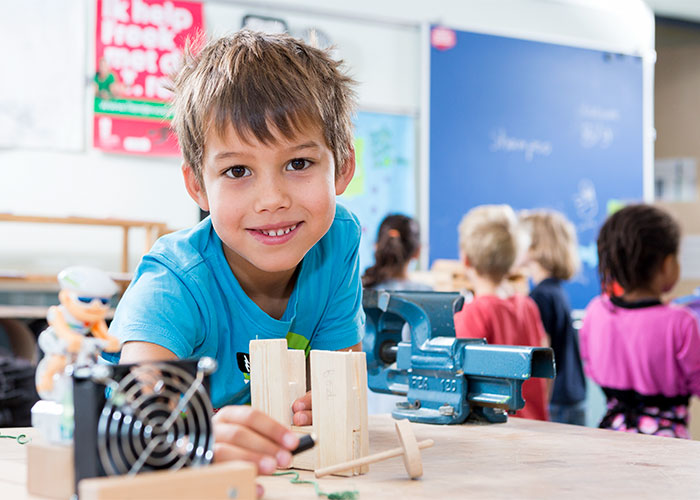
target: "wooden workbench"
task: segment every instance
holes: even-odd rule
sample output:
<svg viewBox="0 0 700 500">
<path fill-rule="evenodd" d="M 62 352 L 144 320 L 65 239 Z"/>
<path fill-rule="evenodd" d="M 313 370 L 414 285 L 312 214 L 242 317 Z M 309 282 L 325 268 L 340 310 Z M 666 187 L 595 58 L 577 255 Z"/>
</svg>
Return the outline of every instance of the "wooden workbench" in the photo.
<svg viewBox="0 0 700 500">
<path fill-rule="evenodd" d="M 447 426 L 413 424 L 417 440 L 433 438 L 436 446 L 423 451 L 424 477 L 417 481 L 408 480 L 400 458 L 371 466 L 368 474 L 351 478 L 324 478 L 318 481 L 324 492 L 352 489 L 359 490 L 361 499 L 401 499 L 426 498 L 437 500 L 465 498 L 697 498 L 700 494 L 700 442 L 636 435 L 581 427 L 511 418 L 507 424 Z M 32 498 L 27 495 L 24 486 L 26 471 L 24 447 L 11 440 L 0 439 L 0 489 L 3 500 Z M 284 477 L 259 477 L 266 490 L 265 500 L 316 499 L 311 485 L 293 485 Z M 370 416 L 370 452 L 381 451 L 398 445 L 393 423 L 388 415 Z M 312 479 L 312 472 L 301 471 L 302 478 Z"/>
</svg>

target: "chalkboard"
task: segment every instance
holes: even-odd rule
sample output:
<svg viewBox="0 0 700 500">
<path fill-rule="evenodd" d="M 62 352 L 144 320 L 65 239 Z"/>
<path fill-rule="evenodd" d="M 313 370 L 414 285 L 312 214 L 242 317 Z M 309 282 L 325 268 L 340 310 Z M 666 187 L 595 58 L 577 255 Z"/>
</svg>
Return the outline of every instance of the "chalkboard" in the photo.
<svg viewBox="0 0 700 500">
<path fill-rule="evenodd" d="M 609 208 L 619 201 L 641 200 L 643 195 L 642 59 L 638 57 L 546 43 L 469 32 L 455 31 L 452 48 L 430 46 L 430 182 L 429 197 L 430 260 L 458 257 L 457 226 L 462 216 L 472 207 L 483 204 L 506 203 L 515 209 L 546 208 L 562 211 L 577 227 L 583 270 L 567 287 L 574 308 L 582 308 L 598 293 L 596 236 Z"/>
</svg>

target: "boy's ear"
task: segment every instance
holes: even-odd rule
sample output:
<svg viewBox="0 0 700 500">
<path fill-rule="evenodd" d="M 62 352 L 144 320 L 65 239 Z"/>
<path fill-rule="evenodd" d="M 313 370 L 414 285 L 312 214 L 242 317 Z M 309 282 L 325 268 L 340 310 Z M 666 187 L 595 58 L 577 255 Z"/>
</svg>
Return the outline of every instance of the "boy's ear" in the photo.
<svg viewBox="0 0 700 500">
<path fill-rule="evenodd" d="M 182 171 L 186 189 L 189 195 L 202 210 L 209 211 L 208 199 L 204 188 L 196 176 L 193 168 L 188 163 L 183 163 L 181 169 Z"/>
<path fill-rule="evenodd" d="M 336 191 L 336 195 L 341 195 L 345 190 L 351 181 L 354 175 L 356 163 L 355 160 L 355 152 L 354 147 L 350 146 L 350 154 L 336 177 L 335 183 Z"/>
<path fill-rule="evenodd" d="M 462 264 L 466 267 L 468 268 L 472 266 L 471 265 L 469 259 L 466 255 L 462 255 Z"/>
</svg>

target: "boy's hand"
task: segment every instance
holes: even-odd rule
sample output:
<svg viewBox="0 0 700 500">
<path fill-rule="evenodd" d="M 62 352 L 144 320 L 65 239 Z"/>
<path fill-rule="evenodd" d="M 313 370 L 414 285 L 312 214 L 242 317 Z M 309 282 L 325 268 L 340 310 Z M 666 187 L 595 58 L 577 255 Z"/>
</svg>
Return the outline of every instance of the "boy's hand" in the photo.
<svg viewBox="0 0 700 500">
<path fill-rule="evenodd" d="M 306 394 L 295 400 L 292 406 L 293 413 L 293 423 L 297 426 L 307 426 L 312 424 L 312 418 L 311 391 L 308 391 Z"/>
<path fill-rule="evenodd" d="M 293 459 L 290 451 L 298 447 L 299 439 L 292 431 L 267 415 L 248 406 L 225 406 L 213 418 L 214 437 L 215 441 L 214 450 L 214 461 L 243 460 L 255 463 L 258 468 L 258 472 L 262 474 L 272 474 L 278 466 L 283 467 L 289 466 Z"/>
</svg>

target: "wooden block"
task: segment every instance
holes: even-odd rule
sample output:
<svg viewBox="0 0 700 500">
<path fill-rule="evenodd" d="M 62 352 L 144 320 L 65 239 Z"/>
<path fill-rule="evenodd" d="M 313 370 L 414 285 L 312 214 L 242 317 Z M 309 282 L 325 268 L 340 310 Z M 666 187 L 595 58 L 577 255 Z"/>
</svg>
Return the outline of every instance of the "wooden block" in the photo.
<svg viewBox="0 0 700 500">
<path fill-rule="evenodd" d="M 369 449 L 367 422 L 366 375 L 365 353 L 323 351 L 313 350 L 311 356 L 312 409 L 314 430 L 320 442 L 316 445 L 316 468 L 322 468 L 356 459 L 367 454 Z M 338 474 L 343 475 L 361 474 L 367 471 L 367 465 Z"/>
<path fill-rule="evenodd" d="M 353 408 L 355 411 L 353 433 L 353 456 L 357 458 L 369 455 L 369 445 L 368 422 L 367 395 L 368 387 L 366 366 L 366 354 L 363 352 L 352 352 L 352 358 L 354 365 L 353 371 L 354 381 L 353 390 L 355 394 L 354 400 L 356 403 Z M 358 469 L 357 474 L 363 474 L 369 472 L 369 465 L 365 465 Z"/>
<path fill-rule="evenodd" d="M 290 405 L 297 399 L 302 396 L 307 392 L 306 387 L 306 358 L 304 350 L 292 349 L 287 350 L 288 360 L 287 360 L 289 396 Z"/>
<path fill-rule="evenodd" d="M 286 426 L 291 425 L 291 402 L 289 398 L 289 384 L 286 376 L 281 374 L 288 374 L 288 359 L 286 339 L 268 339 L 264 340 L 252 340 L 249 345 L 250 360 L 251 394 L 251 406 L 270 416 Z M 269 376 L 270 370 L 274 370 L 275 376 Z"/>
<path fill-rule="evenodd" d="M 78 486 L 80 500 L 115 500 L 148 498 L 154 500 L 189 499 L 194 498 L 252 500 L 256 500 L 256 487 L 255 483 L 256 471 L 255 465 L 240 460 L 196 468 L 187 468 L 176 471 L 166 471 L 146 472 L 132 476 L 115 476 L 100 478 L 83 479 Z"/>
<path fill-rule="evenodd" d="M 291 468 L 305 470 L 310 470 L 312 471 L 316 469 L 316 452 L 315 447 L 293 456 L 293 460 Z M 300 437 L 309 434 L 313 432 L 313 426 L 292 426 L 291 429 Z"/>
<path fill-rule="evenodd" d="M 73 447 L 69 445 L 61 445 L 49 444 L 39 438 L 34 438 L 32 442 L 27 444 L 27 491 L 32 495 L 66 500 L 72 497 L 74 493 L 74 484 Z"/>
</svg>

